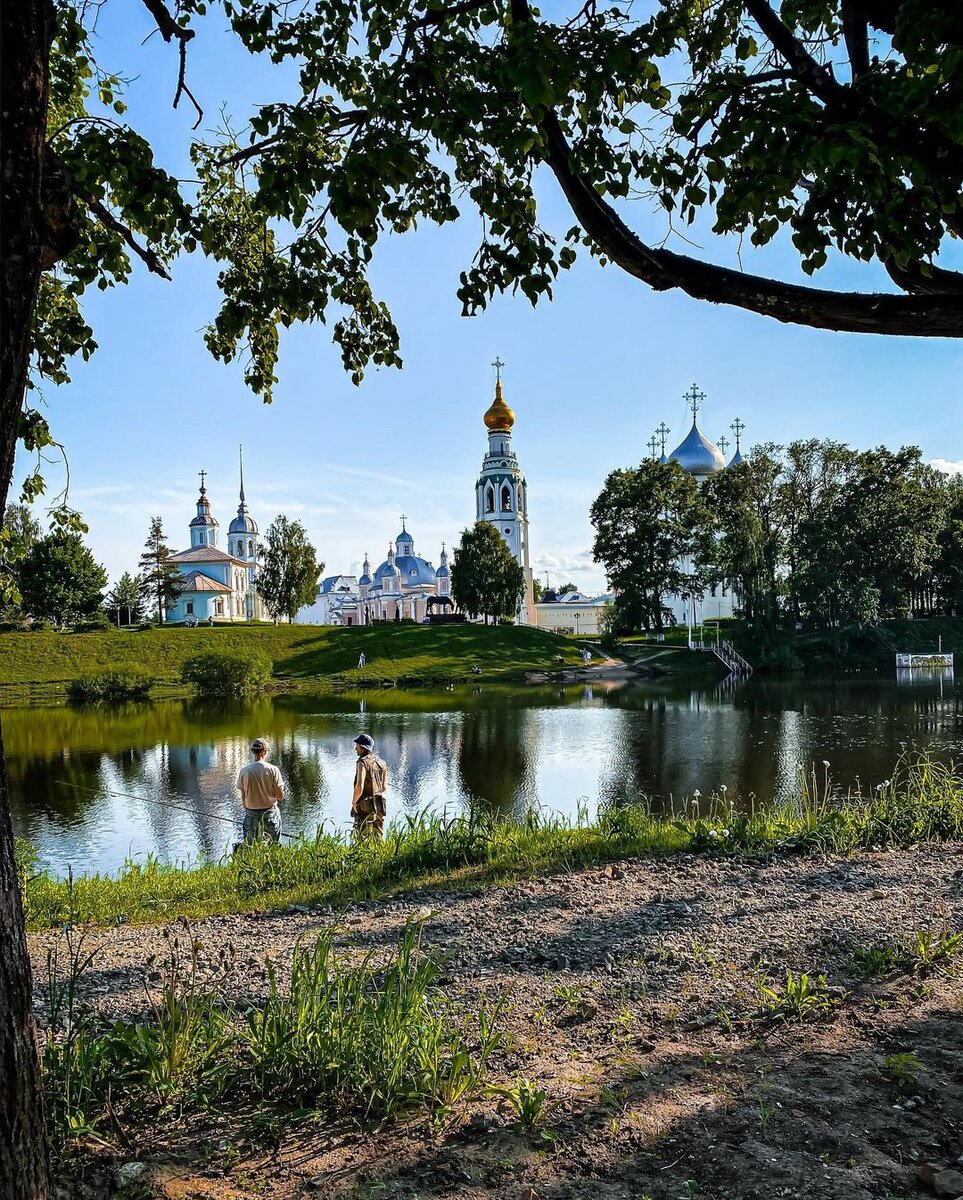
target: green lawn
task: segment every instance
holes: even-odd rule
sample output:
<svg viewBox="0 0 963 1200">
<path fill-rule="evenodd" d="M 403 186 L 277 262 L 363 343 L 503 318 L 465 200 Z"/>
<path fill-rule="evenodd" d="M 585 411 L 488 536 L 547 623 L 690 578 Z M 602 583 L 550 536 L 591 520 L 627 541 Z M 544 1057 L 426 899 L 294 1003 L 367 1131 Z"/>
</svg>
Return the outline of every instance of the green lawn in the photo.
<svg viewBox="0 0 963 1200">
<path fill-rule="evenodd" d="M 164 684 L 177 682 L 183 662 L 194 655 L 219 650 L 264 654 L 272 660 L 275 676 L 293 679 L 320 678 L 354 683 L 443 682 L 470 677 L 472 665 L 480 666 L 486 680 L 510 680 L 528 670 L 551 668 L 558 654 L 571 664 L 579 663 L 579 648 L 564 638 L 524 626 L 428 626 L 388 623 L 364 627 L 289 626 L 177 627 L 143 630 L 109 630 L 91 633 L 17 632 L 0 634 L 0 684 L 18 689 L 35 685 L 62 685 L 81 676 L 110 669 L 145 671 Z M 358 657 L 363 648 L 367 666 L 358 670 Z"/>
</svg>

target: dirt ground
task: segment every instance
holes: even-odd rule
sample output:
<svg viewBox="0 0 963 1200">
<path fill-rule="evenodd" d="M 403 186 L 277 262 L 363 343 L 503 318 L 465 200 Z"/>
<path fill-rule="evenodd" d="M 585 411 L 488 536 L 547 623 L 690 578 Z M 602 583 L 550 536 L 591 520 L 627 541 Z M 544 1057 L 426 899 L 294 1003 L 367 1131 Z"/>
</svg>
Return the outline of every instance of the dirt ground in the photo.
<svg viewBox="0 0 963 1200">
<path fill-rule="evenodd" d="M 419 1119 L 376 1131 L 312 1120 L 254 1124 L 243 1112 L 140 1132 L 118 1159 L 99 1152 L 69 1184 L 70 1195 L 92 1195 L 118 1165 L 142 1160 L 149 1165 L 127 1194 L 197 1200 L 312 1197 L 457 1198 L 461 1200 L 776 1200 L 877 1200 L 963 1194 L 963 960 L 866 979 L 856 967 L 854 949 L 907 939 L 917 931 L 963 931 L 963 845 L 945 845 L 835 859 L 714 860 L 684 856 L 663 862 L 639 860 L 469 894 L 433 891 L 355 906 L 337 917 L 343 949 L 391 946 L 408 920 L 429 908 L 425 944 L 444 958 L 446 989 L 464 1004 L 502 999 L 503 1046 L 490 1061 L 490 1082 L 505 1086 L 527 1078 L 547 1093 L 537 1125 L 524 1131 L 510 1105 L 488 1092 L 441 1130 Z M 237 957 L 230 988 L 240 997 L 262 994 L 266 956 L 283 972 L 296 940 L 332 924 L 336 915 L 319 910 L 208 919 L 191 927 L 208 956 L 230 943 Z M 121 930 L 97 935 L 103 946 L 84 985 L 90 1000 L 108 1014 L 128 1014 L 143 1008 L 145 960 L 167 946 L 163 929 Z M 765 1011 L 764 986 L 779 994 L 789 970 L 828 977 L 818 1005 L 802 1019 Z M 46 950 L 55 934 L 33 936 L 38 1012 L 44 1011 Z"/>
</svg>

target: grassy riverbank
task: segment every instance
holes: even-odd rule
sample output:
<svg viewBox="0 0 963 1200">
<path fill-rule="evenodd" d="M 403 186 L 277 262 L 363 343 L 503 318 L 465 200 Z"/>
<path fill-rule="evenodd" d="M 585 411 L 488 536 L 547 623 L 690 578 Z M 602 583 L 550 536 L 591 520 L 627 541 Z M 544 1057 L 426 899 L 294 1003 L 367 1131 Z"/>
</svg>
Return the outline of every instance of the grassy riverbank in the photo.
<svg viewBox="0 0 963 1200">
<path fill-rule="evenodd" d="M 180 627 L 101 631 L 89 633 L 15 632 L 0 634 L 0 693 L 19 700 L 34 690 L 57 692 L 74 679 L 108 670 L 139 670 L 163 684 L 176 684 L 184 662 L 195 655 L 215 651 L 264 655 L 271 660 L 275 677 L 281 680 L 321 679 L 330 684 L 372 685 L 442 683 L 469 678 L 473 666 L 480 667 L 487 682 L 517 679 L 530 670 L 551 670 L 560 654 L 568 666 L 580 663 L 580 647 L 567 639 L 526 626 L 426 626 L 388 623 L 362 627 L 265 625 L 188 628 Z M 364 668 L 357 667 L 362 649 L 368 659 Z"/>
<path fill-rule="evenodd" d="M 333 834 L 281 847 L 250 847 L 228 860 L 184 869 L 152 863 L 129 865 L 116 877 L 81 877 L 66 883 L 32 871 L 28 860 L 22 869 L 28 926 L 35 930 L 79 921 L 100 924 L 165 922 L 180 916 L 192 917 L 291 906 L 341 906 L 351 901 L 441 884 L 470 888 L 607 862 L 632 855 L 801 853 L 817 851 L 845 852 L 864 848 L 963 838 L 963 777 L 926 758 L 902 762 L 886 785 L 867 795 L 834 796 L 828 780 L 801 774 L 799 798 L 780 806 L 739 814 L 721 796 L 714 799 L 710 816 L 655 817 L 642 805 L 606 811 L 594 822 L 531 819 L 521 826 L 477 815 L 410 821 L 391 829 L 383 842 L 355 842 Z"/>
</svg>

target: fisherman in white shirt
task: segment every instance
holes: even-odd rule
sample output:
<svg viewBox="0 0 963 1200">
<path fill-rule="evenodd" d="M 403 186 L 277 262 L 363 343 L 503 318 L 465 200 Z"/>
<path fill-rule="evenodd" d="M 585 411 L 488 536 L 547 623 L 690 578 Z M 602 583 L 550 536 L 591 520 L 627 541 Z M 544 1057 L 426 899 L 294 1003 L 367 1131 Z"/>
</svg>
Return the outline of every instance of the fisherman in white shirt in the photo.
<svg viewBox="0 0 963 1200">
<path fill-rule="evenodd" d="M 255 760 L 239 771 L 235 784 L 244 808 L 243 834 L 245 842 L 264 840 L 278 843 L 282 830 L 280 804 L 284 797 L 284 783 L 279 769 L 266 761 L 268 746 L 264 739 L 258 738 L 251 743 L 251 751 Z"/>
</svg>

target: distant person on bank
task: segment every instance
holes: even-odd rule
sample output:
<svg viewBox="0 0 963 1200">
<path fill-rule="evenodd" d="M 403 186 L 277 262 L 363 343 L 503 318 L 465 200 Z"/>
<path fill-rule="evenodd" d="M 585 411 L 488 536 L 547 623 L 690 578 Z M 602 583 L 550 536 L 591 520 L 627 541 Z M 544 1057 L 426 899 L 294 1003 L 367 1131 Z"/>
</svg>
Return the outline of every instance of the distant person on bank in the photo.
<svg viewBox="0 0 963 1200">
<path fill-rule="evenodd" d="M 263 739 L 258 738 L 251 743 L 251 750 L 254 760 L 239 771 L 235 786 L 244 807 L 243 833 L 245 842 L 264 840 L 278 843 L 282 830 L 280 807 L 285 792 L 283 780 L 279 769 L 266 761 L 268 746 Z"/>
<path fill-rule="evenodd" d="M 368 734 L 362 734 L 354 739 L 357 760 L 351 806 L 351 811 L 356 832 L 382 837 L 386 812 L 387 764 L 374 753 L 374 741 Z"/>
</svg>

